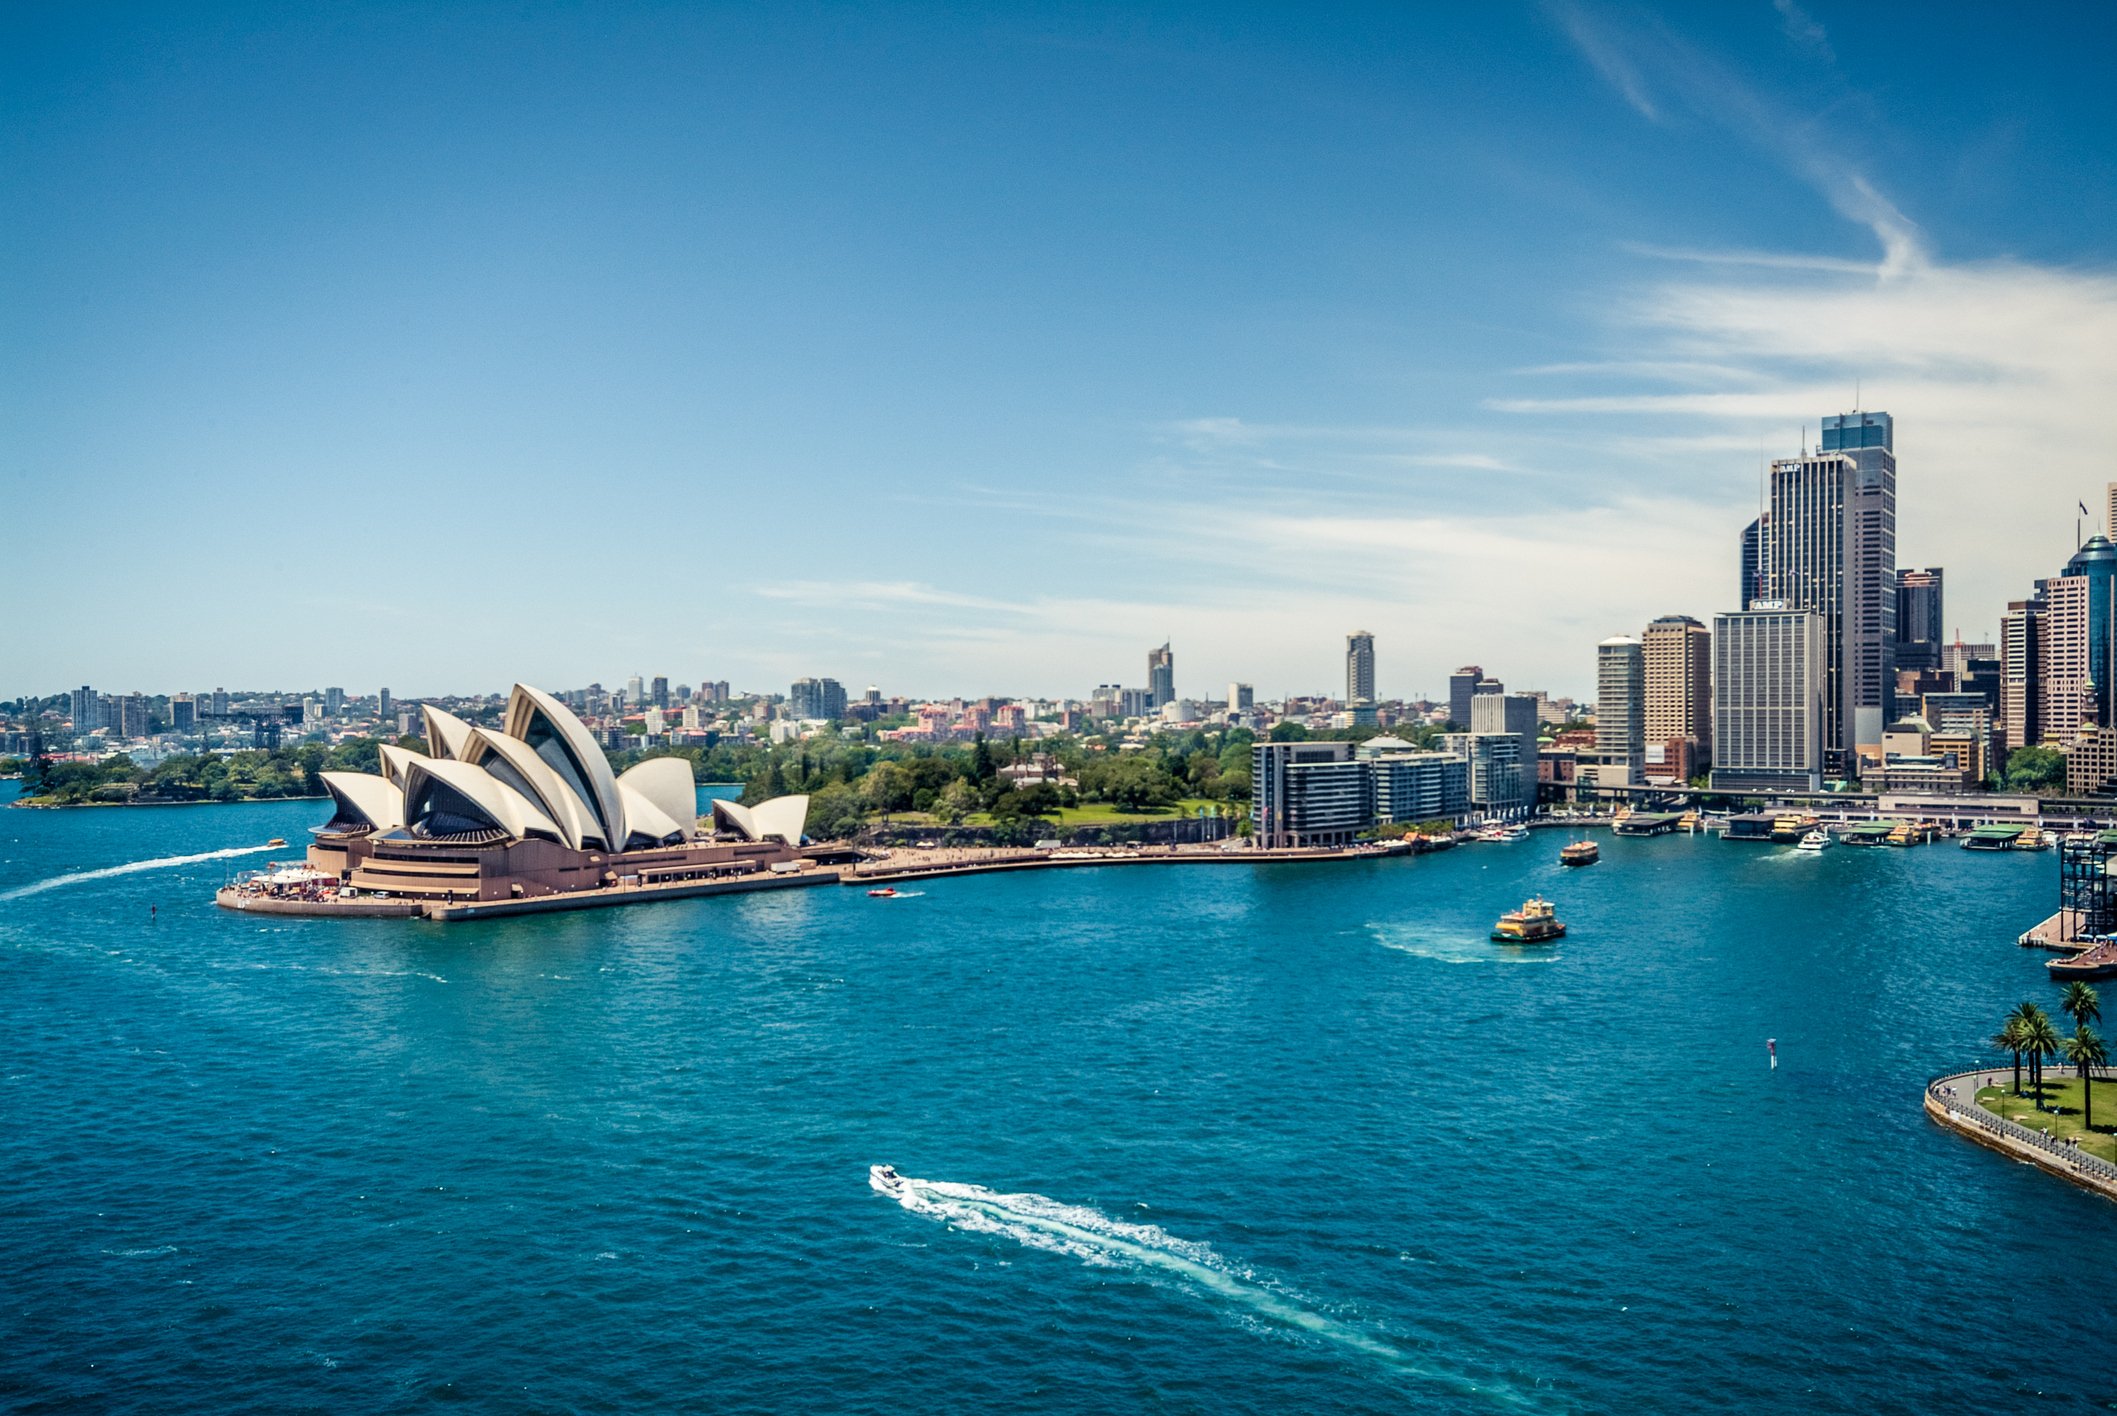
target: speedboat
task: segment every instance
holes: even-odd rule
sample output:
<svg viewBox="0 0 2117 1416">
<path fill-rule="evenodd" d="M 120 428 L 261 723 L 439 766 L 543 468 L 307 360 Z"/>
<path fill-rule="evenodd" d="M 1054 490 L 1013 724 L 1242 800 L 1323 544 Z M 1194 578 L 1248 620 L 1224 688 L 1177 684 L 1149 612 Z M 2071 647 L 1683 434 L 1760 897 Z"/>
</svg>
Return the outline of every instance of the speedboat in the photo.
<svg viewBox="0 0 2117 1416">
<path fill-rule="evenodd" d="M 1801 851 L 1821 851 L 1835 844 L 1834 838 L 1821 828 L 1811 830 L 1801 837 L 1796 848 Z"/>
<path fill-rule="evenodd" d="M 266 844 L 268 848 L 283 847 L 287 845 L 287 841 L 283 838 L 279 837 L 273 837 Z"/>
<path fill-rule="evenodd" d="M 892 887 L 871 888 L 867 893 L 871 898 L 896 898 L 900 893 Z"/>
<path fill-rule="evenodd" d="M 890 1164 L 877 1164 L 870 1167 L 870 1186 L 877 1192 L 894 1197 L 900 1198 L 908 1192 L 910 1181 L 902 1176 Z"/>
</svg>

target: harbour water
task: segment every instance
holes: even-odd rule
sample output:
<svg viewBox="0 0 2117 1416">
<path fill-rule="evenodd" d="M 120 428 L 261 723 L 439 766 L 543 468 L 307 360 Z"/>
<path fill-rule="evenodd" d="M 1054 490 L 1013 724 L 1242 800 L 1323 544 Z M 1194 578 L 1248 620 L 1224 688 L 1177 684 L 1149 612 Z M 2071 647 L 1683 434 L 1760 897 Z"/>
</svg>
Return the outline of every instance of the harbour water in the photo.
<svg viewBox="0 0 2117 1416">
<path fill-rule="evenodd" d="M 1078 870 L 940 880 L 899 901 L 833 888 L 468 925 L 251 918 L 213 910 L 211 888 L 317 822 L 317 802 L 0 814 L 1 1401 L 16 1410 L 1125 1411 L 1958 1411 L 2107 1409 L 2117 1396 L 2109 1322 L 2117 1208 L 1935 1129 L 1918 1110 L 1925 1077 L 1974 1057 L 2008 1005 L 2055 993 L 2013 935 L 2050 910 L 2051 856 L 1976 856 L 1947 846 L 1806 853 L 1703 839 L 1608 840 L 1596 867 L 1561 872 L 1557 836 L 1359 865 Z M 1571 934 L 1554 948 L 1508 950 L 1485 939 L 1493 918 L 1534 892 L 1554 897 Z M 913 1178 L 900 1199 L 870 1186 L 877 1161 Z"/>
</svg>

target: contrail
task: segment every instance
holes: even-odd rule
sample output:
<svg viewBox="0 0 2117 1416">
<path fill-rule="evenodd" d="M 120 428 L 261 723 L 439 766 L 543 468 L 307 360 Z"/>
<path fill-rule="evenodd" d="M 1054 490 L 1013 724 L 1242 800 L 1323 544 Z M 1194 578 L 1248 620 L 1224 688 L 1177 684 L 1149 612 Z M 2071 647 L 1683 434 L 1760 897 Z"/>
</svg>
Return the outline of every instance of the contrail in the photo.
<svg viewBox="0 0 2117 1416">
<path fill-rule="evenodd" d="M 190 855 L 163 857 L 57 876 L 0 893 L 0 901 L 12 900 L 64 886 L 145 871 L 260 853 L 286 847 L 261 845 L 232 848 Z"/>
<path fill-rule="evenodd" d="M 896 1199 L 908 1211 L 964 1231 L 1002 1235 L 1031 1248 L 1072 1256 L 1092 1265 L 1118 1267 L 1179 1280 L 1182 1284 L 1228 1300 L 1271 1322 L 1314 1336 L 1375 1359 L 1408 1376 L 1440 1383 L 1514 1409 L 1533 1409 L 1522 1395 L 1421 1366 L 1402 1350 L 1354 1326 L 1323 1314 L 1259 1282 L 1245 1269 L 1232 1265 L 1209 1246 L 1176 1238 L 1157 1227 L 1112 1219 L 1092 1208 L 1068 1205 L 1037 1194 L 996 1192 L 979 1186 L 905 1177 L 892 1182 L 871 1174 L 871 1188 Z"/>
</svg>

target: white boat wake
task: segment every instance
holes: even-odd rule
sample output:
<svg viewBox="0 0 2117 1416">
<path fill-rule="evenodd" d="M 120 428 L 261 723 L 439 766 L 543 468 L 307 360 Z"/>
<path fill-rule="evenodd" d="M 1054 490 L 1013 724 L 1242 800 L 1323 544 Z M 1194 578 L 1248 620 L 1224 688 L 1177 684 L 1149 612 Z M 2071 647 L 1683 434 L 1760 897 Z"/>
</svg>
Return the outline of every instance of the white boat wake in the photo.
<svg viewBox="0 0 2117 1416">
<path fill-rule="evenodd" d="M 140 872 L 263 853 L 270 850 L 290 849 L 284 846 L 258 845 L 232 848 L 189 855 L 163 857 L 57 876 L 0 893 L 0 901 L 13 900 L 64 886 Z"/>
<path fill-rule="evenodd" d="M 1155 1226 L 1113 1219 L 1092 1208 L 1065 1204 L 1034 1193 L 1000 1193 L 979 1186 L 901 1176 L 883 1166 L 870 1171 L 870 1186 L 912 1212 L 962 1231 L 1003 1236 L 1031 1248 L 1073 1257 L 1092 1265 L 1124 1269 L 1155 1279 L 1173 1280 L 1195 1292 L 1224 1298 L 1253 1316 L 1378 1360 L 1395 1371 L 1520 1409 L 1528 1406 L 1517 1393 L 1419 1365 L 1404 1351 L 1353 1325 L 1319 1312 L 1259 1279 L 1251 1270 L 1230 1263 L 1207 1245 L 1180 1239 Z"/>
</svg>

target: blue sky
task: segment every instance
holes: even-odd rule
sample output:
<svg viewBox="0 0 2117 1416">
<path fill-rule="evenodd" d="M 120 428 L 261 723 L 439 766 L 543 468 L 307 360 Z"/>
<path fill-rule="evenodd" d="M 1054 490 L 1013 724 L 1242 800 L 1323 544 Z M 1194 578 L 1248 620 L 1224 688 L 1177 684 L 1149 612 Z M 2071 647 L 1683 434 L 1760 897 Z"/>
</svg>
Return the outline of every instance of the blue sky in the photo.
<svg viewBox="0 0 2117 1416">
<path fill-rule="evenodd" d="M 1587 693 L 1596 640 L 1662 614 L 1731 608 L 1736 533 L 1755 507 L 1758 466 L 1854 397 L 1898 415 L 1901 561 L 1948 568 L 1950 622 L 1975 639 L 2072 550 L 2073 506 L 2117 476 L 2114 20 L 2110 11 L 1759 4 L 1740 7 L 1062 7 L 14 7 L 0 27 L 0 488 L 12 532 L 0 573 L 0 692 L 388 683 L 399 695 L 657 674 L 770 688 L 811 673 L 900 693 L 1069 693 L 1143 678 L 1145 649 L 1171 638 L 1185 694 L 1245 678 L 1269 696 L 1337 686 L 1346 631 L 1375 631 L 1384 694 L 1441 693 L 1450 667 L 1475 660 L 1516 686 Z"/>
</svg>

